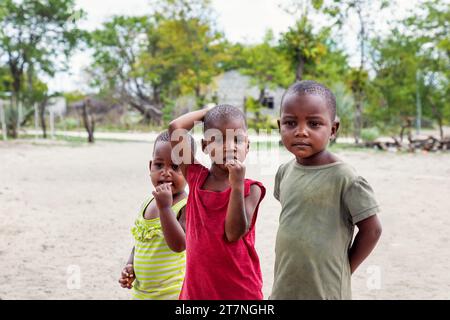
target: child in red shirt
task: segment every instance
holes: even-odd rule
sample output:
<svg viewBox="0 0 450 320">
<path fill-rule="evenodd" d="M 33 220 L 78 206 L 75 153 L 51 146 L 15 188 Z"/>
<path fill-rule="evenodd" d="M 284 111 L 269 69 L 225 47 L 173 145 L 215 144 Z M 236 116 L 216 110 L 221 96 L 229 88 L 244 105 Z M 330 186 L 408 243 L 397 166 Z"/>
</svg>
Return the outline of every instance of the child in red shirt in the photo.
<svg viewBox="0 0 450 320">
<path fill-rule="evenodd" d="M 189 186 L 189 193 L 186 210 L 186 271 L 185 278 L 180 296 L 181 300 L 262 300 L 262 278 L 258 256 L 255 247 L 255 224 L 259 205 L 265 194 L 265 189 L 261 183 L 245 178 L 245 167 L 243 163 L 249 150 L 246 122 L 243 113 L 237 108 L 227 105 L 220 105 L 209 110 L 205 109 L 188 113 L 172 121 L 169 126 L 172 146 L 172 155 L 174 162 L 179 164 Z M 203 121 L 204 129 L 204 139 L 202 139 L 202 149 L 211 159 L 212 165 L 209 169 L 195 161 L 187 135 L 188 130 L 192 129 L 196 121 Z"/>
</svg>

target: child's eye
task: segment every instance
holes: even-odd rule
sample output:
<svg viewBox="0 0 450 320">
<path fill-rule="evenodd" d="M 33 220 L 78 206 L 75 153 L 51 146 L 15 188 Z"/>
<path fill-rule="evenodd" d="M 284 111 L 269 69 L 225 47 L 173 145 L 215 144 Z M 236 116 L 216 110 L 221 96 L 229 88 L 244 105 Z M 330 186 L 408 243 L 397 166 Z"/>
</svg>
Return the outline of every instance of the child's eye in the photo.
<svg viewBox="0 0 450 320">
<path fill-rule="evenodd" d="M 311 127 L 316 128 L 314 127 L 318 127 L 322 124 L 320 122 L 314 121 L 310 121 L 309 123 Z"/>
<path fill-rule="evenodd" d="M 284 121 L 283 124 L 286 125 L 290 127 L 294 127 L 296 125 L 295 121 L 286 120 L 288 121 Z"/>
<path fill-rule="evenodd" d="M 179 165 L 174 165 L 176 164 L 172 165 L 172 170 L 177 171 L 179 170 Z"/>
<path fill-rule="evenodd" d="M 163 165 L 162 163 L 154 163 L 154 167 L 157 169 L 161 169 Z"/>
<path fill-rule="evenodd" d="M 244 143 L 245 139 L 243 136 L 236 136 L 235 139 L 235 143 L 240 144 Z"/>
</svg>

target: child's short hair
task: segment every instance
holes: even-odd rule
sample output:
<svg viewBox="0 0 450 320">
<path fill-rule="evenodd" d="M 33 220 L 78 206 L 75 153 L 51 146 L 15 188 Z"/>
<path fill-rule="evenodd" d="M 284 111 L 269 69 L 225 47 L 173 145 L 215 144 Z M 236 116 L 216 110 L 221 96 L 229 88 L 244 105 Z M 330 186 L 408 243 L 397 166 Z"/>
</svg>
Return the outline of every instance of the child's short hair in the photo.
<svg viewBox="0 0 450 320">
<path fill-rule="evenodd" d="M 322 84 L 315 81 L 309 80 L 305 80 L 296 82 L 290 86 L 282 96 L 280 112 L 282 111 L 283 103 L 285 97 L 291 94 L 302 95 L 308 95 L 306 94 L 316 95 L 320 96 L 326 100 L 327 106 L 331 112 L 332 120 L 335 120 L 336 116 L 336 99 L 334 95 L 329 88 Z"/>
<path fill-rule="evenodd" d="M 244 113 L 238 108 L 231 105 L 225 104 L 221 104 L 223 105 L 218 105 L 207 112 L 204 117 L 203 124 L 204 131 L 205 131 L 211 128 L 214 121 L 215 122 L 222 121 L 232 119 L 242 119 L 244 123 L 245 127 L 247 127 L 246 119 Z"/>
<path fill-rule="evenodd" d="M 170 143 L 171 142 L 170 135 L 168 131 L 169 130 L 166 130 L 162 132 L 156 137 L 153 148 L 153 154 L 154 156 L 155 148 L 156 144 L 159 142 L 166 142 Z M 189 134 L 187 134 L 189 140 L 191 144 L 191 149 L 193 153 L 194 154 L 195 154 L 196 148 L 195 141 L 191 135 Z"/>
</svg>

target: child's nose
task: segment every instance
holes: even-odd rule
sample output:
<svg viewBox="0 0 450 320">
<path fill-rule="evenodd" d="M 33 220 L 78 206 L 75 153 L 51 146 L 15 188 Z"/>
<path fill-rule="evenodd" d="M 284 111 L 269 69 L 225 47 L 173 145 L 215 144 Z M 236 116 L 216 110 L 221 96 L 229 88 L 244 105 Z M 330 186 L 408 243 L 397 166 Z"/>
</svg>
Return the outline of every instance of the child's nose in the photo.
<svg viewBox="0 0 450 320">
<path fill-rule="evenodd" d="M 166 176 L 170 176 L 171 174 L 171 169 L 169 168 L 164 168 L 162 174 Z"/>
<path fill-rule="evenodd" d="M 308 134 L 306 126 L 300 125 L 298 125 L 295 132 L 295 136 L 303 137 L 308 136 Z"/>
<path fill-rule="evenodd" d="M 224 145 L 224 151 L 236 151 L 237 149 L 237 145 L 233 139 L 229 139 L 229 142 L 228 139 Z"/>
</svg>

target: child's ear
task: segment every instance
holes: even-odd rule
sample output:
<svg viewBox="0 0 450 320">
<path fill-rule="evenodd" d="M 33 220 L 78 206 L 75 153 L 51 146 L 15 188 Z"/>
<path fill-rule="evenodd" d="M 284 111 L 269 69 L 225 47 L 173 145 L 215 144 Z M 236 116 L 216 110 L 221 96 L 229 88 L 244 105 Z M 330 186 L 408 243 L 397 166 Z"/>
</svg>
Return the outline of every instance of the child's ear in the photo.
<svg viewBox="0 0 450 320">
<path fill-rule="evenodd" d="M 338 117 L 336 116 L 335 120 L 334 121 L 331 129 L 332 129 L 330 138 L 335 139 L 339 128 L 340 126 L 340 121 Z"/>
<path fill-rule="evenodd" d="M 151 171 L 152 160 L 150 160 L 149 163 L 149 171 Z"/>
</svg>

